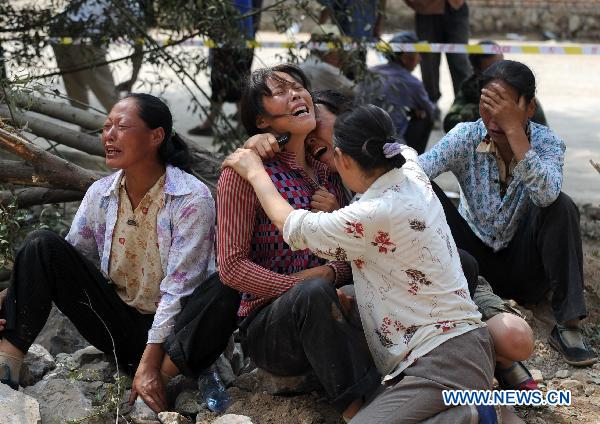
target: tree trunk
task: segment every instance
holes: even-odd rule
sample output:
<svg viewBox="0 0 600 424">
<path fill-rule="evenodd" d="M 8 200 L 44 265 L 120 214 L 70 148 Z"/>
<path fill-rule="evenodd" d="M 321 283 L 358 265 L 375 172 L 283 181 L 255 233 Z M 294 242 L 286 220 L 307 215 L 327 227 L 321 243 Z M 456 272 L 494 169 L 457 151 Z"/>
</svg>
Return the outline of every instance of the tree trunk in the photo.
<svg viewBox="0 0 600 424">
<path fill-rule="evenodd" d="M 57 102 L 22 92 L 12 95 L 12 98 L 19 107 L 43 114 L 63 121 L 78 125 L 89 130 L 100 130 L 106 118 L 106 115 L 78 108 L 66 103 Z"/>
<path fill-rule="evenodd" d="M 0 205 L 5 206 L 9 204 L 16 198 L 17 208 L 27 208 L 31 206 L 56 203 L 68 202 L 82 200 L 84 192 L 79 191 L 31 187 L 25 189 L 19 190 L 14 193 L 7 191 L 0 192 Z"/>
<path fill-rule="evenodd" d="M 97 156 L 104 156 L 104 149 L 98 136 L 93 136 L 69 129 L 57 124 L 38 118 L 27 112 L 24 113 L 15 111 L 14 124 L 18 126 L 23 126 L 27 125 L 29 131 L 39 136 L 49 139 L 78 150 Z M 0 116 L 7 119 L 12 120 L 11 113 L 6 105 L 0 105 Z"/>
</svg>

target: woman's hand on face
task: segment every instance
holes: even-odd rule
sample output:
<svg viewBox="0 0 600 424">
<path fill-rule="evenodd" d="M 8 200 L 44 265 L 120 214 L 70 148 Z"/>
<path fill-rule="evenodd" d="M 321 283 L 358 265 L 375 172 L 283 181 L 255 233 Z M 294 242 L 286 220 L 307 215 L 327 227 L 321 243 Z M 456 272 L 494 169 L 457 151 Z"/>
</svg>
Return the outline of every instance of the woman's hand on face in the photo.
<svg viewBox="0 0 600 424">
<path fill-rule="evenodd" d="M 4 302 L 6 298 L 8 289 L 3 289 L 5 290 L 0 291 L 0 310 L 2 310 Z M 3 331 L 5 327 L 6 321 L 5 319 L 0 319 L 0 331 Z"/>
<path fill-rule="evenodd" d="M 263 170 L 263 165 L 261 159 L 255 151 L 253 150 L 242 148 L 238 148 L 235 152 L 231 153 L 225 160 L 222 165 L 222 169 L 226 167 L 230 167 L 243 178 L 249 182 L 249 175 L 254 171 L 258 169 Z"/>
<path fill-rule="evenodd" d="M 482 89 L 480 101 L 484 108 L 490 113 L 492 118 L 502 130 L 506 133 L 515 128 L 522 128 L 527 119 L 527 104 L 524 96 L 520 96 L 517 102 L 510 98 L 509 94 L 500 84 L 491 83 Z"/>
<path fill-rule="evenodd" d="M 278 143 L 276 138 L 273 134 L 269 133 L 263 133 L 261 134 L 257 134 L 249 138 L 244 144 L 243 148 L 253 150 L 264 160 L 268 160 L 274 158 L 276 154 L 281 151 Z"/>
<path fill-rule="evenodd" d="M 166 410 L 167 405 L 165 388 L 161 376 L 159 367 L 150 366 L 140 363 L 137 369 L 133 380 L 129 404 L 132 404 L 139 395 L 143 400 L 154 412 L 158 413 Z"/>
<path fill-rule="evenodd" d="M 317 212 L 321 211 L 329 213 L 334 211 L 340 208 L 335 195 L 326 190 L 322 188 L 316 191 L 312 196 L 310 206 L 313 212 Z"/>
</svg>

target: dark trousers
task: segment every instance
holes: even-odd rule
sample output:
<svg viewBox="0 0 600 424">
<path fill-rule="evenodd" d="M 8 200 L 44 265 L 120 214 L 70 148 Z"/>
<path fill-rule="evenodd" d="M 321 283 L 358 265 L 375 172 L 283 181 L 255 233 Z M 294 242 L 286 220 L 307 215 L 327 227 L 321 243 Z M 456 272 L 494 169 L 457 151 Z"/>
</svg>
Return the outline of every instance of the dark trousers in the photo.
<svg viewBox="0 0 600 424">
<path fill-rule="evenodd" d="M 120 365 L 132 372 L 136 367 L 146 346 L 148 332 L 153 322 L 154 314 L 142 314 L 122 301 L 115 292 L 114 287 L 90 261 L 60 236 L 50 231 L 36 231 L 30 235 L 16 257 L 6 300 L 2 310 L 7 321 L 6 329 L 1 335 L 23 352 L 27 351 L 45 324 L 53 302 L 72 322 L 86 340 L 100 350 L 108 354 L 115 352 Z M 214 277 L 201 284 L 186 301 L 182 311 L 176 320 L 174 333 L 162 346 L 181 371 L 190 375 L 196 375 L 215 360 L 224 349 L 231 334 L 236 327 L 236 314 L 239 303 L 239 295 Z"/>
<path fill-rule="evenodd" d="M 469 10 L 466 3 L 456 11 L 447 2 L 444 14 L 438 15 L 428 15 L 416 14 L 416 32 L 419 39 L 431 43 L 450 43 L 467 44 L 469 39 Z M 427 53 L 422 55 L 422 59 L 420 63 L 423 83 L 431 101 L 436 103 L 441 96 L 439 85 L 439 69 L 441 57 L 440 53 Z M 466 54 L 459 54 L 451 53 L 446 55 L 455 94 L 459 91 L 461 83 L 472 73 L 470 64 Z"/>
<path fill-rule="evenodd" d="M 374 391 L 380 385 L 380 376 L 375 367 L 361 327 L 351 325 L 341 311 L 337 294 L 333 285 L 321 279 L 314 279 L 299 283 L 268 305 L 242 322 L 240 326 L 244 349 L 258 366 L 276 375 L 300 375 L 312 370 L 325 389 L 334 406 L 342 412 L 353 401 Z"/>
<path fill-rule="evenodd" d="M 418 118 L 414 117 L 410 119 L 404 137 L 406 144 L 416 150 L 418 154 L 424 153 L 433 127 L 433 122 L 432 117 L 428 116 L 424 118 Z"/>
<path fill-rule="evenodd" d="M 533 205 L 522 219 L 514 237 L 506 248 L 495 252 L 477 237 L 455 207 L 438 186 L 434 183 L 434 189 L 440 200 L 457 246 L 467 251 L 477 259 L 480 274 L 489 281 L 496 294 L 524 303 L 538 302 L 548 290 L 553 289 L 552 306 L 556 320 L 560 323 L 574 319 L 584 318 L 587 314 L 584 296 L 582 244 L 579 223 L 579 211 L 569 196 L 561 192 L 556 201 L 547 207 L 541 208 Z"/>
</svg>

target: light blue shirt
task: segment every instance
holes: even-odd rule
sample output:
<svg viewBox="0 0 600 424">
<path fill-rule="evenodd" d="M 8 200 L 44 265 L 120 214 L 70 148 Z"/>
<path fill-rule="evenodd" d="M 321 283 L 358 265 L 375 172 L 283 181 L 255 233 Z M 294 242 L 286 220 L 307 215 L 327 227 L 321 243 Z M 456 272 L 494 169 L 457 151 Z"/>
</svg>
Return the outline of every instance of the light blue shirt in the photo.
<svg viewBox="0 0 600 424">
<path fill-rule="evenodd" d="M 175 167 L 167 165 L 164 190 L 165 200 L 164 206 L 158 211 L 157 222 L 158 245 L 164 277 L 160 283 L 161 299 L 158 304 L 153 323 L 148 335 L 148 343 L 162 343 L 174 330 L 175 318 L 181 310 L 181 300 L 192 293 L 197 286 L 209 275 L 215 271 L 215 254 L 214 250 L 215 234 L 215 206 L 210 192 L 207 187 L 193 176 Z M 109 276 L 109 266 L 112 240 L 119 206 L 119 185 L 124 171 L 120 171 L 95 182 L 88 190 L 75 216 L 66 240 L 97 265 L 105 276 Z"/>
<path fill-rule="evenodd" d="M 530 122 L 530 138 L 531 148 L 513 170 L 513 177 L 503 198 L 500 193 L 499 171 L 494 154 L 477 152 L 477 148 L 488 132 L 480 118 L 477 122 L 460 123 L 429 151 L 419 156 L 419 161 L 431 180 L 444 172 L 449 171 L 453 173 L 459 182 L 461 189 L 459 212 L 477 236 L 495 251 L 505 248 L 513 238 L 521 219 L 531 206 L 546 207 L 553 203 L 559 196 L 562 184 L 565 143 L 548 127 Z"/>
</svg>

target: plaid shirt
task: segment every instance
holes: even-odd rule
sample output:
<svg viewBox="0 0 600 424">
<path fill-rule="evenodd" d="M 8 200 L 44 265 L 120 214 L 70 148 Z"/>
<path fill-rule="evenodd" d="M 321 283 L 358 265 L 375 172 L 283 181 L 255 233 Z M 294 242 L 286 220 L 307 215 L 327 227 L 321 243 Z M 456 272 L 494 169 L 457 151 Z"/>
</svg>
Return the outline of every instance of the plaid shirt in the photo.
<svg viewBox="0 0 600 424">
<path fill-rule="evenodd" d="M 270 220 L 262 208 L 251 185 L 229 168 L 225 168 L 218 183 L 217 194 L 218 228 L 217 233 L 218 259 L 220 277 L 224 283 L 243 293 L 239 316 L 245 316 L 276 298 L 302 280 L 290 274 L 327 263 L 313 254 L 308 250 L 292 251 L 277 228 Z M 274 159 L 264 165 L 278 191 L 296 209 L 310 209 L 310 201 L 315 191 L 322 185 L 336 196 L 340 205 L 347 204 L 339 177 L 331 175 L 327 166 L 317 161 L 307 159 L 315 171 L 317 181 L 312 180 L 301 167 L 296 164 L 295 154 L 283 152 Z M 350 265 L 346 262 L 334 261 L 329 263 L 336 272 L 336 285 L 350 282 L 352 277 Z"/>
</svg>

